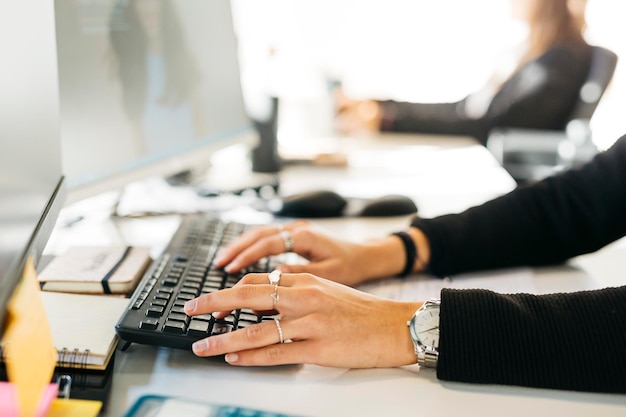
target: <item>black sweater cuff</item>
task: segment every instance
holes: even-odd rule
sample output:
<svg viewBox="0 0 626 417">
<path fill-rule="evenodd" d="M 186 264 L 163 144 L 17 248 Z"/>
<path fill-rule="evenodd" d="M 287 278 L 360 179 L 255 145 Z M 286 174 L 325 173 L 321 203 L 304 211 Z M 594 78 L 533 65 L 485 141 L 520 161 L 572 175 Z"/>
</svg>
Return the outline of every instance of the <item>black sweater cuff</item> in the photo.
<svg viewBox="0 0 626 417">
<path fill-rule="evenodd" d="M 439 379 L 462 382 L 513 385 L 581 391 L 626 393 L 626 287 L 566 294 L 537 295 L 523 294 L 498 294 L 484 290 L 458 290 L 444 289 L 441 294 L 440 350 L 437 374 Z"/>
</svg>

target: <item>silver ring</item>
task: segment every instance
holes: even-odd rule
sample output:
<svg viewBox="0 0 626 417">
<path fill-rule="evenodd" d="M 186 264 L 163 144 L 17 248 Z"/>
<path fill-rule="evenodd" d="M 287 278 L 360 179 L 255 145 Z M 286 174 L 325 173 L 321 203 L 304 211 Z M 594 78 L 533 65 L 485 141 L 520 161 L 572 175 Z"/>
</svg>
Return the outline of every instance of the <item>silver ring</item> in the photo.
<svg viewBox="0 0 626 417">
<path fill-rule="evenodd" d="M 281 276 L 281 270 L 275 269 L 269 273 L 268 278 L 270 284 L 276 286 L 278 286 Z"/>
<path fill-rule="evenodd" d="M 285 252 L 291 252 L 293 248 L 294 244 L 294 241 L 292 236 L 291 233 L 285 230 L 283 230 L 279 232 L 279 234 L 283 240 L 285 247 Z"/>
<path fill-rule="evenodd" d="M 275 322 L 279 337 L 279 341 L 282 345 L 284 342 L 284 341 L 282 329 L 280 325 L 280 321 L 278 318 L 274 318 L 274 322 Z"/>
<path fill-rule="evenodd" d="M 270 295 L 273 301 L 273 308 L 275 311 L 277 303 L 279 299 L 278 289 L 279 283 L 281 276 L 281 271 L 279 270 L 273 270 L 268 276 L 269 283 L 274 286 L 274 292 Z"/>
<path fill-rule="evenodd" d="M 278 288 L 278 286 L 275 286 L 274 291 L 271 295 L 270 295 L 273 301 L 273 309 L 276 310 L 277 303 L 279 299 Z"/>
</svg>

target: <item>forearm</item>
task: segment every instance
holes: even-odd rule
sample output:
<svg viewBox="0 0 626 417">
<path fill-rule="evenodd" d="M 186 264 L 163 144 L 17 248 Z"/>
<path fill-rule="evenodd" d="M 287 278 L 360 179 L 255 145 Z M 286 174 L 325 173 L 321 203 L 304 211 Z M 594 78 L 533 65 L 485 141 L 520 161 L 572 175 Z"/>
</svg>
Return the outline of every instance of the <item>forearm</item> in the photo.
<svg viewBox="0 0 626 417">
<path fill-rule="evenodd" d="M 505 295 L 482 290 L 442 290 L 439 361 L 437 371 L 439 379 L 475 383 L 489 383 L 572 390 L 603 392 L 626 392 L 626 312 L 626 286 L 595 291 L 537 296 L 525 294 Z"/>
<path fill-rule="evenodd" d="M 422 230 L 427 237 L 430 247 L 429 271 L 435 275 L 444 276 L 471 271 L 529 265 L 533 266 L 558 263 L 574 256 L 594 251 L 626 234 L 626 164 L 626 136 L 617 142 L 615 146 L 580 169 L 573 169 L 528 187 L 520 187 L 508 194 L 458 214 L 428 219 L 416 218 L 411 225 Z"/>
</svg>

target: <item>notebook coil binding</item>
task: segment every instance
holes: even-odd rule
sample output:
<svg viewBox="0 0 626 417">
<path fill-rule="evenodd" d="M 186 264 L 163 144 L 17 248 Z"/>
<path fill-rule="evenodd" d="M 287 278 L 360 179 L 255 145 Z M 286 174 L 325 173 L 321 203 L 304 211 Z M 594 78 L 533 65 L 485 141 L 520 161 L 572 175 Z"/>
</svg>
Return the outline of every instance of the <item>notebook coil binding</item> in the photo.
<svg viewBox="0 0 626 417">
<path fill-rule="evenodd" d="M 57 367 L 69 368 L 86 369 L 88 364 L 88 360 L 90 352 L 88 349 L 81 351 L 78 349 L 69 349 L 64 347 L 64 348 L 58 351 Z"/>
</svg>

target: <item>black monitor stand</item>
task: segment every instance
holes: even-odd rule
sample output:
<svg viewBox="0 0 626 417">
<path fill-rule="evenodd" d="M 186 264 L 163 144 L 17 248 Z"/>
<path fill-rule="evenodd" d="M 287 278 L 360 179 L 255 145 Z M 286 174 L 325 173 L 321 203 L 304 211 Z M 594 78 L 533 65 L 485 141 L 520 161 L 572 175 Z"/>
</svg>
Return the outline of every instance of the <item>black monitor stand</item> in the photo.
<svg viewBox="0 0 626 417">
<path fill-rule="evenodd" d="M 266 120 L 253 119 L 253 123 L 259 134 L 259 145 L 253 149 L 251 157 L 252 161 L 252 172 L 273 173 L 280 171 L 283 164 L 278 152 L 277 136 L 278 110 L 279 102 L 277 97 L 271 97 L 271 110 Z"/>
</svg>

